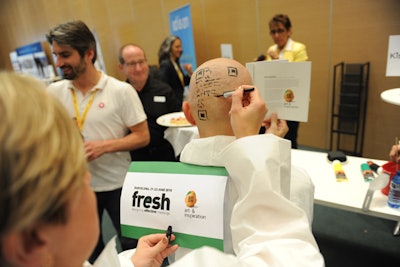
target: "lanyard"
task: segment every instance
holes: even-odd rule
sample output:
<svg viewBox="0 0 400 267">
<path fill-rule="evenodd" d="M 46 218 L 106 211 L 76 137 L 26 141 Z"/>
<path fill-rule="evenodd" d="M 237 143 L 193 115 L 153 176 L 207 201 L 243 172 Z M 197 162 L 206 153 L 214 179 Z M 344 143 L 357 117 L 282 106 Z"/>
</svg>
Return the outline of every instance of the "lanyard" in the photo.
<svg viewBox="0 0 400 267">
<path fill-rule="evenodd" d="M 70 88 L 72 93 L 74 109 L 77 122 L 80 131 L 82 131 L 83 127 L 88 111 L 90 108 L 93 102 L 95 94 L 96 94 L 99 89 L 95 89 L 97 90 L 91 92 L 91 95 L 89 100 L 84 110 L 82 117 L 80 115 L 79 108 L 77 100 L 76 94 L 73 88 Z"/>
<path fill-rule="evenodd" d="M 173 63 L 173 64 L 176 71 L 178 75 L 182 85 L 184 86 L 184 78 L 183 74 L 178 65 L 174 60 Z"/>
</svg>

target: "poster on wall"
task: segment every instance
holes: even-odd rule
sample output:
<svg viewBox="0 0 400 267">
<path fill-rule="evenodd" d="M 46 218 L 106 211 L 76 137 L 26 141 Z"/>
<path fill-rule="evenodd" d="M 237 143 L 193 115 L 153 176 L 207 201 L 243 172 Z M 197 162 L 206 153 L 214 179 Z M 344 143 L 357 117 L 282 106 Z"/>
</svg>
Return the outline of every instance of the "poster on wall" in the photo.
<svg viewBox="0 0 400 267">
<path fill-rule="evenodd" d="M 96 41 L 96 45 L 97 57 L 95 64 L 96 69 L 101 70 L 105 73 L 106 73 L 106 69 L 103 56 L 101 47 L 98 36 L 97 32 L 94 28 L 93 33 L 94 37 Z"/>
<path fill-rule="evenodd" d="M 20 64 L 18 60 L 18 56 L 16 52 L 17 51 L 13 51 L 9 53 L 11 63 L 12 63 L 13 70 L 18 73 L 21 73 L 22 71 L 21 65 Z"/>
<path fill-rule="evenodd" d="M 180 65 L 187 64 L 191 64 L 194 71 L 197 68 L 196 57 L 194 42 L 191 15 L 190 5 L 189 4 L 174 10 L 169 13 L 169 17 L 170 29 L 171 34 L 180 37 L 182 44 L 183 53 L 180 59 Z"/>
<path fill-rule="evenodd" d="M 399 76 L 400 76 L 400 35 L 391 35 L 393 36 L 389 36 L 389 41 L 388 52 L 387 61 L 386 76 L 390 77 Z"/>
<path fill-rule="evenodd" d="M 47 57 L 46 52 L 41 42 L 34 43 L 19 47 L 15 49 L 17 60 L 14 59 L 13 66 L 18 62 L 18 67 L 20 68 L 20 72 L 31 75 L 40 79 L 49 79 L 55 77 L 54 69 L 52 65 L 49 61 Z"/>
</svg>

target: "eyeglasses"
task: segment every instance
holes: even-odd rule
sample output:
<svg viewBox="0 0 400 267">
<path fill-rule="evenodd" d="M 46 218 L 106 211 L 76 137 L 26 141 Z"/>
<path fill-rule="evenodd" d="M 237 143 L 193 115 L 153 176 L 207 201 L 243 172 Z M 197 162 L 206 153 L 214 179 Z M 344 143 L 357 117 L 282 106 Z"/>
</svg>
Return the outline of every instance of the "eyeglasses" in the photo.
<svg viewBox="0 0 400 267">
<path fill-rule="evenodd" d="M 286 30 L 282 28 L 279 28 L 275 30 L 271 30 L 270 33 L 272 35 L 276 34 L 276 33 L 280 34 L 285 32 Z"/>
<path fill-rule="evenodd" d="M 125 62 L 124 65 L 130 68 L 138 66 L 143 66 L 145 64 L 146 60 L 144 59 L 142 60 L 140 60 L 136 62 L 135 61 L 129 62 Z"/>
</svg>

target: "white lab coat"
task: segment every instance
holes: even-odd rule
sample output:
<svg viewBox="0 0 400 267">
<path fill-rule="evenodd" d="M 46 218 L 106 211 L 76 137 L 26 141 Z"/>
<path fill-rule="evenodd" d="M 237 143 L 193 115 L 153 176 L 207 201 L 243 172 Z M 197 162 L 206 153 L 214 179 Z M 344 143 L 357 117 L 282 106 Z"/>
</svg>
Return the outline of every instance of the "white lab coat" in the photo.
<svg viewBox="0 0 400 267">
<path fill-rule="evenodd" d="M 233 248 L 235 255 L 224 253 L 212 248 L 206 247 L 194 250 L 170 265 L 171 267 L 196 266 L 294 266 L 301 267 L 324 266 L 324 261 L 311 231 L 310 225 L 305 212 L 281 194 L 281 176 L 287 174 L 290 165 L 281 160 L 290 157 L 290 142 L 270 134 L 242 138 L 229 143 L 222 151 L 214 150 L 216 156 L 228 172 L 230 181 L 237 191 L 237 199 L 233 206 L 230 226 Z M 132 251 L 125 251 L 121 255 L 124 267 L 133 266 L 129 261 Z M 185 160 L 185 151 L 181 156 L 181 160 Z M 211 137 L 218 141 L 219 137 Z"/>
<path fill-rule="evenodd" d="M 231 212 L 229 234 L 225 231 L 224 240 L 225 252 L 234 253 L 236 256 L 221 253 L 211 248 L 204 248 L 193 251 L 182 258 L 182 254 L 188 253 L 187 249 L 178 248 L 173 266 L 204 266 L 208 265 L 225 266 L 324 266 L 324 261 L 311 231 L 310 222 L 304 211 L 288 199 L 293 191 L 288 187 L 290 183 L 291 155 L 290 142 L 271 134 L 246 137 L 237 140 L 233 137 L 222 136 L 194 139 L 182 151 L 180 161 L 188 163 L 209 166 L 225 166 L 229 174 L 228 189 L 227 193 L 236 200 Z M 234 251 L 230 251 L 229 241 Z"/>
</svg>

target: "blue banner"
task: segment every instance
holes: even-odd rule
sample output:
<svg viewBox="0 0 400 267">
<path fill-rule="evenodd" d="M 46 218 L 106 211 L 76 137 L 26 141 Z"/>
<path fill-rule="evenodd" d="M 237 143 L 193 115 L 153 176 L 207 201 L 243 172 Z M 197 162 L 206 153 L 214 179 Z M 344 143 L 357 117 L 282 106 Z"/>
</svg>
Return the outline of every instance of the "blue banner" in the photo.
<svg viewBox="0 0 400 267">
<path fill-rule="evenodd" d="M 34 43 L 17 48 L 16 49 L 17 55 L 20 56 L 32 54 L 36 53 L 43 52 L 43 50 L 41 42 L 37 42 L 35 43 Z"/>
<path fill-rule="evenodd" d="M 192 64 L 193 71 L 197 68 L 196 59 L 195 48 L 194 44 L 192 23 L 191 19 L 191 15 L 190 4 L 189 4 L 175 10 L 171 11 L 169 15 L 170 27 L 171 34 L 180 37 L 182 43 L 183 53 L 180 59 L 180 65 L 187 64 Z"/>
</svg>

